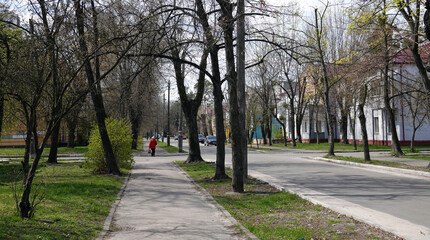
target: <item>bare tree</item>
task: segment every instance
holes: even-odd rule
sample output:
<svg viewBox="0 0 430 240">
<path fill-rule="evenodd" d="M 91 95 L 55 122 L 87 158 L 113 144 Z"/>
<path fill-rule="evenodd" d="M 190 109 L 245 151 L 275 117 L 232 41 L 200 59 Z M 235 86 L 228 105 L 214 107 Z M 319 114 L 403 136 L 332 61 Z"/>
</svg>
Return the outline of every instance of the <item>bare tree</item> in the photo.
<svg viewBox="0 0 430 240">
<path fill-rule="evenodd" d="M 364 109 L 365 102 L 367 97 L 367 86 L 368 85 L 364 84 L 361 90 L 360 94 L 360 98 L 358 106 L 359 114 L 359 119 L 361 127 L 362 138 L 364 157 L 365 161 L 369 161 L 371 160 L 369 150 L 368 137 L 367 133 L 366 120 Z"/>
<path fill-rule="evenodd" d="M 189 134 L 189 152 L 188 157 L 186 163 L 202 162 L 203 160 L 201 156 L 198 137 L 197 116 L 198 110 L 201 104 L 204 92 L 205 72 L 206 67 L 207 63 L 208 51 L 204 49 L 199 66 L 198 82 L 196 95 L 194 99 L 188 99 L 184 83 L 185 77 L 184 68 L 182 68 L 182 63 L 176 60 L 177 59 L 181 59 L 179 51 L 175 49 L 171 52 L 174 58 L 173 62 L 177 84 L 179 94 L 183 111 L 188 124 Z M 182 55 L 182 59 L 185 57 L 186 53 L 185 50 Z"/>
</svg>

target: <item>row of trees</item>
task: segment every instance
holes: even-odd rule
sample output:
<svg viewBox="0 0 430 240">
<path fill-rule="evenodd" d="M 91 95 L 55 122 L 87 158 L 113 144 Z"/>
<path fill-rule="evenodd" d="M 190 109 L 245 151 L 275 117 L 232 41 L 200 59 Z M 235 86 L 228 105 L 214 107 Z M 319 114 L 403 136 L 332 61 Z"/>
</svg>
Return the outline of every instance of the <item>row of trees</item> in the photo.
<svg viewBox="0 0 430 240">
<path fill-rule="evenodd" d="M 289 125 L 293 146 L 297 138 L 301 143 L 301 126 L 303 119 L 303 111 L 305 107 L 313 108 L 323 104 L 330 146 L 328 155 L 334 155 L 334 130 L 336 118 L 340 127 L 342 143 L 348 144 L 347 135 L 348 124 L 354 134 L 356 125 L 355 118 L 359 117 L 362 131 L 363 143 L 367 145 L 367 129 L 364 111 L 364 106 L 368 95 L 382 95 L 384 110 L 388 116 L 391 135 L 392 150 L 397 157 L 402 154 L 396 130 L 394 102 L 401 101 L 408 104 L 413 124 L 413 136 L 420 126 L 428 120 L 429 109 L 420 103 L 428 104 L 428 76 L 420 54 L 427 54 L 429 47 L 419 45 L 427 41 L 423 36 L 422 22 L 424 1 L 416 1 L 412 3 L 406 1 L 367 1 L 363 3 L 326 5 L 314 10 L 314 15 L 305 19 L 299 16 L 286 18 L 282 14 L 278 19 L 279 27 L 275 28 L 275 43 L 254 46 L 257 65 L 249 73 L 251 82 L 249 88 L 250 101 L 260 98 L 257 105 L 260 109 L 261 115 L 254 115 L 250 107 L 250 119 L 259 119 L 260 122 L 253 122 L 250 126 L 260 125 L 265 136 L 264 128 L 270 130 L 271 118 L 288 109 L 290 119 L 276 118 L 282 126 Z M 393 60 L 400 55 L 408 55 L 414 61 L 420 75 L 419 79 L 404 79 L 401 83 L 393 77 L 397 74 L 391 66 Z M 283 89 L 287 103 L 283 105 L 279 104 L 279 88 Z M 365 159 L 370 160 L 367 147 L 365 145 Z M 287 49 L 278 43 L 289 42 Z M 284 59 L 280 58 L 281 53 L 286 55 Z M 317 140 L 319 135 L 317 127 L 316 132 Z M 314 112 L 314 119 L 319 113 Z M 303 27 L 297 27 L 301 22 Z M 411 147 L 413 149 L 413 138 Z"/>
<path fill-rule="evenodd" d="M 391 103 L 396 96 L 404 95 L 407 91 L 389 92 L 393 85 L 390 61 L 401 48 L 409 47 L 422 76 L 422 85 L 427 86 L 429 81 L 417 47 L 424 40 L 419 36 L 422 2 L 418 1 L 414 6 L 405 1 L 388 2 L 375 0 L 353 5 L 348 14 L 341 13 L 339 5 L 321 7 L 312 13 L 301 14 L 295 5 L 274 8 L 263 1 L 247 1 L 246 12 L 242 12 L 242 1 L 219 0 L 125 1 L 65 0 L 47 1 L 28 1 L 26 7 L 32 17 L 24 23 L 14 22 L 17 6 L 2 5 L 0 23 L 1 63 L 0 120 L 4 111 L 19 113 L 12 115 L 26 126 L 26 151 L 23 163 L 25 189 L 19 206 L 22 218 L 31 216 L 32 208 L 29 199 L 33 179 L 44 148 L 51 137 L 52 146 L 49 162 L 56 163 L 56 145 L 61 121 L 66 122 L 73 137 L 73 127 L 88 99 L 92 101 L 94 115 L 103 144 L 108 173 L 120 175 L 105 126 L 105 119 L 110 115 L 125 118 L 131 123 L 135 148 L 139 133 L 148 129 L 149 123 L 154 124 L 160 104 L 159 92 L 163 88 L 162 79 L 174 80 L 180 96 L 180 103 L 187 121 L 190 149 L 187 163 L 202 161 L 199 148 L 197 120 L 202 102 L 206 95 L 204 89 L 209 80 L 211 86 L 217 139 L 216 171 L 213 178 L 225 178 L 225 135 L 224 110 L 228 104 L 233 156 L 233 190 L 243 192 L 243 181 L 246 177 L 246 132 L 260 124 L 270 137 L 272 116 L 285 126 L 288 122 L 277 114 L 283 110 L 276 105 L 279 100 L 277 89 L 284 88 L 289 103 L 282 107 L 290 110 L 289 126 L 298 130 L 297 140 L 301 141 L 300 129 L 306 107 L 323 103 L 328 129 L 330 146 L 329 155 L 334 155 L 334 115 L 339 114 L 342 136 L 346 137 L 347 124 L 354 126 L 352 114 L 358 113 L 361 124 L 369 80 L 365 75 L 378 69 L 383 75 L 385 108 L 389 114 L 393 133 L 395 133 L 394 114 Z M 245 62 L 248 76 L 248 113 L 244 118 L 244 104 L 243 79 Z M 400 156 L 401 151 L 395 134 L 392 135 L 393 150 Z M 32 142 L 36 147 L 36 157 L 31 165 L 29 155 Z M 419 82 L 408 87 L 408 93 L 420 93 Z M 247 41 L 247 50 L 250 60 L 244 61 L 243 39 Z M 40 143 L 38 136 L 40 130 L 46 134 Z M 246 16 L 246 25 L 240 20 Z M 294 146 L 296 136 L 292 136 Z"/>
</svg>

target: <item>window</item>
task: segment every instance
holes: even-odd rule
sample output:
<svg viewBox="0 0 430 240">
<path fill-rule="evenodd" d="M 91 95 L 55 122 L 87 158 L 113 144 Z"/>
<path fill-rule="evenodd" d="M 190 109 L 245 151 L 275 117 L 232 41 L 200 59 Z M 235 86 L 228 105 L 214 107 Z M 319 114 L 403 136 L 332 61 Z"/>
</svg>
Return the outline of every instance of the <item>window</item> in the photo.
<svg viewBox="0 0 430 240">
<path fill-rule="evenodd" d="M 373 119 L 373 123 L 374 131 L 375 133 L 379 133 L 379 117 L 374 117 Z"/>
<path fill-rule="evenodd" d="M 304 121 L 303 128 L 303 132 L 306 133 L 308 132 L 308 122 L 306 121 Z"/>
</svg>

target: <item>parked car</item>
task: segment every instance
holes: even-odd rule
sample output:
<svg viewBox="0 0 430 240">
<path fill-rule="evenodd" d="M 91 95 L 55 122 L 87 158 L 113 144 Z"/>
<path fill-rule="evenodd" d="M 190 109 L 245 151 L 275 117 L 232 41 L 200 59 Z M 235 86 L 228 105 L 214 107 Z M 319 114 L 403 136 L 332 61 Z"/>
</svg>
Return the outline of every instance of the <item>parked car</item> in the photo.
<svg viewBox="0 0 430 240">
<path fill-rule="evenodd" d="M 180 135 L 175 135 L 174 138 L 174 140 L 178 140 L 179 136 Z M 186 136 L 184 135 L 181 136 L 183 137 L 181 138 L 186 139 Z"/>
<path fill-rule="evenodd" d="M 198 138 L 200 143 L 204 143 L 205 142 L 205 138 L 202 134 L 198 134 Z"/>
<path fill-rule="evenodd" d="M 216 136 L 207 136 L 205 140 L 204 146 L 205 144 L 205 146 L 214 145 L 216 146 L 217 145 L 216 142 Z"/>
</svg>

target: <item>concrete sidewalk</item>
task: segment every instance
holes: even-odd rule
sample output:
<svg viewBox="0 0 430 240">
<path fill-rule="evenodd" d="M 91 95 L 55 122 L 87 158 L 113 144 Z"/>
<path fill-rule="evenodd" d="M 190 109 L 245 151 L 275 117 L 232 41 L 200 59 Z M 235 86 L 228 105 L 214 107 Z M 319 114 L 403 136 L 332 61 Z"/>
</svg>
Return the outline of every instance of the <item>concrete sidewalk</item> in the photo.
<svg viewBox="0 0 430 240">
<path fill-rule="evenodd" d="M 110 229 L 103 239 L 204 239 L 245 239 L 234 225 L 238 223 L 213 200 L 211 196 L 198 189 L 181 169 L 177 168 L 173 161 L 178 160 L 185 160 L 185 156 L 168 157 L 163 149 L 157 148 L 156 156 L 135 157 L 136 162 L 132 171 L 126 188 L 113 216 L 113 220 L 110 225 Z"/>
</svg>

